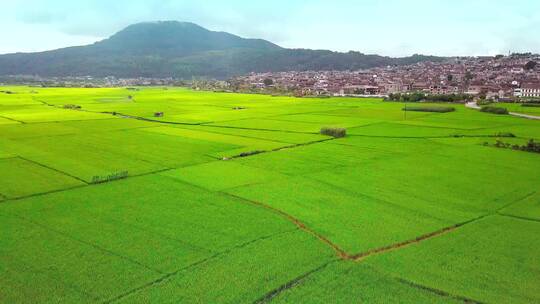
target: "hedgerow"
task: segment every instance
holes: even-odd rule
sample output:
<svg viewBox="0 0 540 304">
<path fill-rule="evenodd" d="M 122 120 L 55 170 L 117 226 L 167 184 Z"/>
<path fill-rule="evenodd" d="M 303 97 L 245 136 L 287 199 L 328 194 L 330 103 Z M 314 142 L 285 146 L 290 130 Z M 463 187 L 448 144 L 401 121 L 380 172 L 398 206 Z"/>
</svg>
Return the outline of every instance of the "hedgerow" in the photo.
<svg viewBox="0 0 540 304">
<path fill-rule="evenodd" d="M 63 106 L 64 109 L 68 109 L 77 110 L 83 108 L 79 105 L 71 104 L 67 104 Z"/>
<path fill-rule="evenodd" d="M 403 111 L 407 111 L 426 112 L 430 112 L 443 113 L 454 112 L 456 108 L 450 107 L 449 107 L 429 106 L 409 106 L 402 109 Z"/>
<path fill-rule="evenodd" d="M 320 129 L 320 134 L 330 136 L 337 138 L 341 138 L 346 136 L 346 129 L 342 128 L 334 128 L 328 127 L 324 127 Z"/>
<path fill-rule="evenodd" d="M 502 115 L 508 115 L 509 113 L 509 111 L 505 108 L 490 106 L 484 106 L 479 110 L 482 112 L 495 114 Z"/>
<path fill-rule="evenodd" d="M 427 94 L 419 92 L 415 92 L 411 93 L 394 93 L 389 95 L 385 100 L 388 101 L 418 102 L 425 101 L 442 102 L 446 102 L 455 103 L 464 102 L 472 100 L 473 96 L 466 94 Z"/>
<path fill-rule="evenodd" d="M 497 140 L 494 146 L 498 148 L 503 148 L 516 150 L 523 151 L 527 152 L 540 153 L 540 144 L 539 142 L 535 142 L 534 139 L 530 139 L 528 143 L 523 145 L 513 144 L 502 142 L 501 140 Z"/>
<path fill-rule="evenodd" d="M 94 176 L 92 179 L 91 184 L 97 184 L 104 183 L 116 180 L 124 179 L 128 177 L 128 171 L 121 171 L 123 172 L 119 172 L 111 174 L 107 176 Z"/>
</svg>

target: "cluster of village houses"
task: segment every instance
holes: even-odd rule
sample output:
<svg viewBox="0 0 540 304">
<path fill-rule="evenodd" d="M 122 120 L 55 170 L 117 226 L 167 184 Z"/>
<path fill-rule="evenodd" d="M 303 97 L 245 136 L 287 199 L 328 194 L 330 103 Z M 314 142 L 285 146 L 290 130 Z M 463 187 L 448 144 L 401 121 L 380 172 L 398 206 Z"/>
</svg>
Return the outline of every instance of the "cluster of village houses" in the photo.
<svg viewBox="0 0 540 304">
<path fill-rule="evenodd" d="M 294 92 L 298 95 L 366 96 L 386 96 L 393 93 L 422 92 L 428 94 L 467 94 L 499 100 L 518 97 L 528 97 L 535 98 L 540 97 L 540 55 L 518 54 L 507 56 L 453 58 L 438 62 L 424 62 L 412 65 L 378 68 L 356 71 L 310 71 L 300 72 L 254 73 L 240 77 L 236 77 L 234 81 L 237 86 L 263 89 L 272 88 Z"/>
<path fill-rule="evenodd" d="M 189 86 L 203 90 L 280 93 L 291 93 L 298 96 L 324 95 L 329 96 L 378 96 L 383 97 L 393 93 L 421 92 L 427 94 L 466 94 L 498 100 L 512 99 L 517 97 L 530 98 L 540 98 L 540 55 L 526 54 L 515 54 L 507 56 L 481 57 L 464 57 L 450 58 L 437 62 L 423 62 L 412 65 L 382 67 L 356 71 L 299 71 L 264 73 L 253 73 L 242 76 L 234 77 L 227 81 L 205 80 L 186 80 L 171 78 L 141 78 L 123 79 L 114 77 L 96 78 L 88 76 L 82 77 L 62 77 L 44 78 L 37 76 L 20 76 L 9 78 L 7 83 L 21 83 L 38 86 L 81 87 L 175 86 Z"/>
</svg>

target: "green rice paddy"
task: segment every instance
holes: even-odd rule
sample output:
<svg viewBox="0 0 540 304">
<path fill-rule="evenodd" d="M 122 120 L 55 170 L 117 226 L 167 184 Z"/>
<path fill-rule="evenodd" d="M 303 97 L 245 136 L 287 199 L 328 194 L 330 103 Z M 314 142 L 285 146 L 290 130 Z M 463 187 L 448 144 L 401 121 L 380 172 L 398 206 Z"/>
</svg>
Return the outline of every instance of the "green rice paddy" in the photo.
<svg viewBox="0 0 540 304">
<path fill-rule="evenodd" d="M 455 105 L 455 113 L 403 112 L 403 104 L 373 99 L 334 98 L 311 99 L 203 92 L 177 88 L 103 89 L 68 89 L 9 87 L 15 94 L 0 94 L 0 303 L 539 303 L 540 295 L 540 154 L 493 147 L 500 134 L 511 133 L 516 137 L 502 140 L 520 144 L 532 139 L 540 140 L 540 122 L 509 116 L 490 115 Z M 347 128 L 347 137 L 338 139 L 318 134 L 322 127 Z M 82 109 L 67 109 L 63 105 L 78 105 Z"/>
</svg>

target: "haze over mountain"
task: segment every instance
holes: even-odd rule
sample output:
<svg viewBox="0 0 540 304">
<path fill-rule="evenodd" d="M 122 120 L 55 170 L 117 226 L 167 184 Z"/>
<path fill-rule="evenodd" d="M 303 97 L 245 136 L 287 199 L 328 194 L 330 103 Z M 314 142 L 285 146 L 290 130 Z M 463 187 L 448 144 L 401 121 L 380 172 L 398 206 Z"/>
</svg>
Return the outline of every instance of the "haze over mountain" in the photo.
<svg viewBox="0 0 540 304">
<path fill-rule="evenodd" d="M 323 50 L 293 49 L 286 49 L 265 40 L 257 39 L 246 39 L 228 33 L 210 31 L 195 24 L 172 21 L 163 21 L 131 25 L 107 39 L 85 46 L 72 47 L 37 53 L 19 53 L 0 56 L 0 75 L 78 76 L 91 76 L 102 77 L 106 76 L 129 77 L 171 77 L 180 78 L 203 77 L 223 78 L 251 72 L 306 70 L 352 70 L 379 66 L 411 64 L 423 61 L 440 61 L 440 57 L 416 55 L 410 57 L 394 58 L 372 55 L 367 55 L 357 52 L 342 53 Z"/>
</svg>

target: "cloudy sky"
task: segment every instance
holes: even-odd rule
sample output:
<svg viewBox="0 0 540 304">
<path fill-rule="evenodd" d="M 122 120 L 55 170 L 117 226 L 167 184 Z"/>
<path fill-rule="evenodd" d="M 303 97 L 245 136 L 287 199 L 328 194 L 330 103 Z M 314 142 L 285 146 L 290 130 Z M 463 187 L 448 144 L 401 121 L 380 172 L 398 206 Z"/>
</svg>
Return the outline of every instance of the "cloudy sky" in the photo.
<svg viewBox="0 0 540 304">
<path fill-rule="evenodd" d="M 340 51 L 352 50 L 394 56 L 404 56 L 416 53 L 439 55 L 491 55 L 500 53 L 529 51 L 540 53 L 540 0 L 323 0 L 273 0 L 269 1 L 223 0 L 63 0 L 10 0 L 2 4 L 0 53 L 41 51 L 62 47 L 92 43 L 107 37 L 130 24 L 145 21 L 172 20 L 193 22 L 213 30 L 227 31 L 245 37 L 266 39 L 285 47 L 298 48 L 328 49 Z"/>
</svg>

